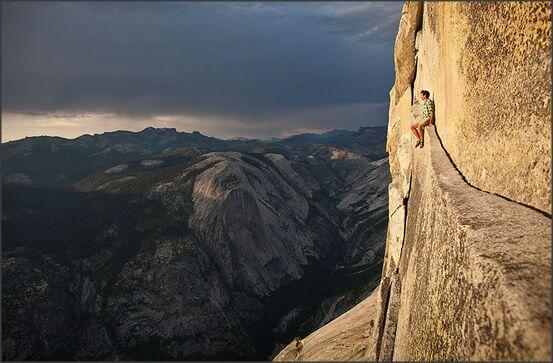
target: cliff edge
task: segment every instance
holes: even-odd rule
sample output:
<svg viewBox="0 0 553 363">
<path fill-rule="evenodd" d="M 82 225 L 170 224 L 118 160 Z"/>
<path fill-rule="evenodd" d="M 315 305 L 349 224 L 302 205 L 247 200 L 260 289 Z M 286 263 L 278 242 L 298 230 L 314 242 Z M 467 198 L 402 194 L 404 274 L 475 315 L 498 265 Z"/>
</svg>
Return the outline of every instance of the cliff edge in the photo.
<svg viewBox="0 0 553 363">
<path fill-rule="evenodd" d="M 396 81 L 390 93 L 390 103 L 387 150 L 390 156 L 389 219 L 385 262 L 380 285 L 366 300 L 304 339 L 300 352 L 290 343 L 274 360 L 551 360 L 551 216 L 551 59 L 551 4 L 547 2 L 407 2 L 404 6 L 395 46 Z M 421 89 L 429 90 L 436 106 L 436 126 L 426 127 L 424 148 L 413 149 L 414 139 L 410 131 L 411 105 Z"/>
</svg>

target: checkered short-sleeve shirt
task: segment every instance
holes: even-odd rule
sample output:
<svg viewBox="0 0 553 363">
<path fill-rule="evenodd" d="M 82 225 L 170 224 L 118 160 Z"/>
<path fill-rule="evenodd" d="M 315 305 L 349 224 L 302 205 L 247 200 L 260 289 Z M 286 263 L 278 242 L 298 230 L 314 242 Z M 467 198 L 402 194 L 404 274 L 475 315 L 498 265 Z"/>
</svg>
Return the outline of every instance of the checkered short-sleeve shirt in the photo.
<svg viewBox="0 0 553 363">
<path fill-rule="evenodd" d="M 425 119 L 430 117 L 432 111 L 434 111 L 434 101 L 428 98 L 425 102 L 423 108 L 423 110 L 422 117 L 425 118 Z"/>
</svg>

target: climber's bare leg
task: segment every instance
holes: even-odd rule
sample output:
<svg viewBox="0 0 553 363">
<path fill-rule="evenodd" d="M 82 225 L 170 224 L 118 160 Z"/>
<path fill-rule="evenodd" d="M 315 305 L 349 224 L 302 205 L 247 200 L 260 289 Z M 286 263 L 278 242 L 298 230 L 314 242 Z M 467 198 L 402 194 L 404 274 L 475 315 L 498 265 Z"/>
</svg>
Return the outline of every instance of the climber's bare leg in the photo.
<svg viewBox="0 0 553 363">
<path fill-rule="evenodd" d="M 417 127 L 417 131 L 419 135 L 421 141 L 424 142 L 424 127 L 430 124 L 430 120 L 429 118 L 420 122 Z"/>
<path fill-rule="evenodd" d="M 419 140 L 424 141 L 424 127 L 421 125 L 423 124 L 419 124 L 417 128 L 417 131 L 419 135 Z"/>
<path fill-rule="evenodd" d="M 418 127 L 418 125 L 416 124 L 412 124 L 410 128 L 411 128 L 411 129 L 415 135 L 418 141 L 422 140 L 421 139 L 417 129 Z"/>
</svg>

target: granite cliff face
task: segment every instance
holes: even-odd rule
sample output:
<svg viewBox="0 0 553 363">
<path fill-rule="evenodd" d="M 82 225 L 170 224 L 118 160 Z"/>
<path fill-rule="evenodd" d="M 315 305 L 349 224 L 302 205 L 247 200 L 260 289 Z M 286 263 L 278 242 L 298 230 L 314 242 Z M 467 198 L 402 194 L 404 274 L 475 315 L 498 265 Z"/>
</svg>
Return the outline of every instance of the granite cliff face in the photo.
<svg viewBox="0 0 553 363">
<path fill-rule="evenodd" d="M 291 344 L 281 351 L 276 360 L 524 360 L 551 360 L 551 244 L 551 164 L 551 80 L 551 4 L 544 2 L 407 2 L 404 6 L 395 46 L 396 82 L 391 90 L 387 148 L 392 179 L 389 189 L 389 219 L 385 262 L 380 285 L 365 301 L 304 339 L 304 348 L 298 352 Z M 412 119 L 411 106 L 422 88 L 429 90 L 436 106 L 436 126 L 426 127 L 424 148 L 414 148 L 414 137 L 409 128 Z"/>
<path fill-rule="evenodd" d="M 303 135 L 304 141 L 264 143 L 255 140 L 231 142 L 198 136 L 199 144 L 175 130 L 146 130 L 140 133 L 106 134 L 86 138 L 86 151 L 72 155 L 69 151 L 83 148 L 82 137 L 72 140 L 31 139 L 10 143 L 6 174 L 14 175 L 14 168 L 30 177 L 31 183 L 6 183 L 3 188 L 2 321 L 3 326 L 2 353 L 5 360 L 114 360 L 267 359 L 298 331 L 311 331 L 363 299 L 377 284 L 384 254 L 387 217 L 387 186 L 390 180 L 387 158 L 375 160 L 339 146 L 343 137 L 360 140 L 357 149 L 376 155 L 380 152 L 371 148 L 370 134 L 379 141 L 373 148 L 381 150 L 386 130 L 343 131 L 337 135 Z M 73 178 L 86 171 L 87 176 L 69 187 L 55 186 L 55 168 Z M 132 151 L 141 145 L 144 155 L 112 150 L 125 140 Z M 93 172 L 72 168 L 84 160 L 99 161 Z M 110 141 L 102 146 L 110 150 L 97 159 L 98 148 L 103 139 Z M 47 159 L 42 175 L 31 167 Z M 170 145 L 178 148 L 157 153 L 157 149 Z M 65 151 L 43 155 L 55 146 Z M 16 153 L 26 148 L 28 155 Z"/>
</svg>

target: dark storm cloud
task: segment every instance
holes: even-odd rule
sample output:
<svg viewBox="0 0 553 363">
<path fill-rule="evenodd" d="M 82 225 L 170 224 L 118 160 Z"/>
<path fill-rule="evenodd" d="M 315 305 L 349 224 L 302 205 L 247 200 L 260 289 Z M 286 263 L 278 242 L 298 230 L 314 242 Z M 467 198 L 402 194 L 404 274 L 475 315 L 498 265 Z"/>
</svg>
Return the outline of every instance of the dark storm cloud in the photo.
<svg viewBox="0 0 553 363">
<path fill-rule="evenodd" d="M 321 16 L 320 23 L 328 25 L 331 30 L 351 36 L 357 40 L 365 41 L 375 44 L 381 43 L 388 44 L 395 39 L 399 20 L 400 20 L 403 3 L 401 2 L 393 4 L 372 2 L 368 3 L 362 2 L 357 2 L 345 7 L 338 4 L 335 10 Z"/>
<path fill-rule="evenodd" d="M 107 113 L 128 117 L 153 117 L 157 115 L 189 115 L 238 120 L 263 124 L 283 122 L 271 128 L 312 127 L 334 128 L 386 123 L 388 92 L 393 83 L 393 43 L 403 3 L 182 3 L 82 2 L 38 3 L 4 3 L 2 7 L 2 76 L 3 112 L 76 114 Z M 323 115 L 333 113 L 342 119 L 333 121 Z"/>
</svg>

